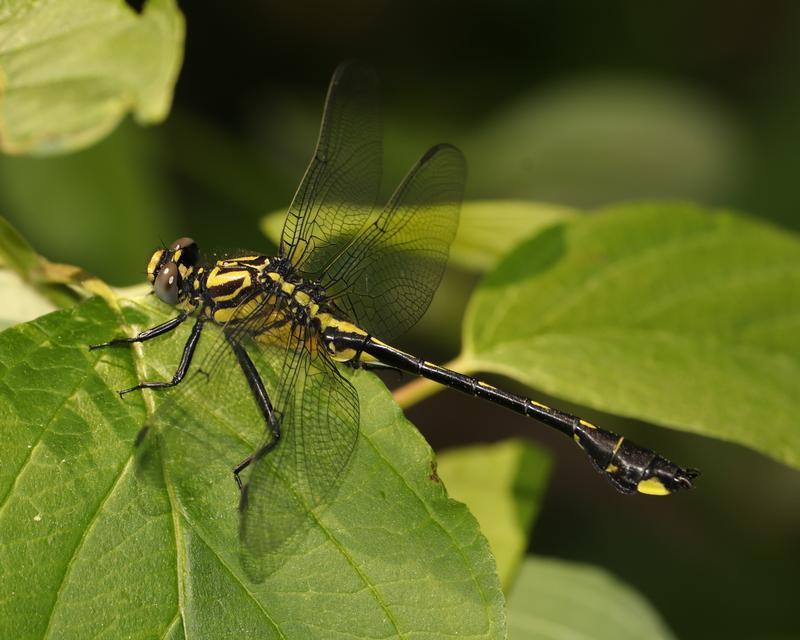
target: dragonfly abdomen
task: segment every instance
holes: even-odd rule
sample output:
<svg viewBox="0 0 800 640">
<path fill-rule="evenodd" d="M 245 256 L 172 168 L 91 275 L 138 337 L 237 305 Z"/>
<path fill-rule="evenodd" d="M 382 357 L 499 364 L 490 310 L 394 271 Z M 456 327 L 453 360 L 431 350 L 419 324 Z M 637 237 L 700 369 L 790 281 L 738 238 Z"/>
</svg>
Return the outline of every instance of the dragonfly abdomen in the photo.
<svg viewBox="0 0 800 640">
<path fill-rule="evenodd" d="M 696 471 L 682 468 L 652 451 L 610 431 L 598 427 L 587 421 L 516 394 L 495 387 L 476 378 L 459 373 L 401 351 L 365 334 L 348 332 L 337 326 L 331 328 L 325 335 L 325 339 L 334 345 L 338 352 L 349 350 L 378 361 L 385 365 L 415 374 L 470 395 L 488 400 L 526 416 L 532 417 L 572 438 L 590 458 L 596 469 L 621 492 L 631 494 L 666 495 L 677 491 L 691 488 Z"/>
</svg>

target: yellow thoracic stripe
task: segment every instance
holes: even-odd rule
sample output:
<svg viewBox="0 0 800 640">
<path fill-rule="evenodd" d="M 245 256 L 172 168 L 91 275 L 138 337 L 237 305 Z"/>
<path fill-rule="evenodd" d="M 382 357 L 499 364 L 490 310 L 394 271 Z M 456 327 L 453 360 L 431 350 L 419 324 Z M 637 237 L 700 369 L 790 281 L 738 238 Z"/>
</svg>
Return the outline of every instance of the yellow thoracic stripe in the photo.
<svg viewBox="0 0 800 640">
<path fill-rule="evenodd" d="M 255 255 L 248 255 L 244 256 L 238 256 L 234 258 L 222 261 L 222 266 L 237 266 L 241 263 L 248 262 L 259 261 L 263 259 L 263 256 Z"/>
<path fill-rule="evenodd" d="M 225 294 L 211 294 L 215 302 L 223 302 L 234 299 L 243 290 L 252 286 L 252 279 L 249 271 L 244 269 L 231 271 L 221 271 L 219 267 L 214 267 L 208 276 L 206 281 L 208 289 L 213 289 L 217 287 L 224 287 L 229 284 L 238 282 L 236 289 L 229 293 Z"/>
<path fill-rule="evenodd" d="M 227 323 L 234 319 L 239 320 L 245 320 L 250 314 L 254 312 L 263 301 L 262 296 L 257 296 L 238 306 L 222 307 L 213 311 L 213 320 L 221 324 Z"/>
</svg>

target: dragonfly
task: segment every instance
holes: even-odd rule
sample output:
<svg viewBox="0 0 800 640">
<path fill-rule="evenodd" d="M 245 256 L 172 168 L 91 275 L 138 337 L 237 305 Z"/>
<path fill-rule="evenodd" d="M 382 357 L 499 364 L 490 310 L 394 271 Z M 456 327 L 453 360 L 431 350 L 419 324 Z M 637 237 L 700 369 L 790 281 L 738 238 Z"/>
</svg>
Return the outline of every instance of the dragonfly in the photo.
<svg viewBox="0 0 800 640">
<path fill-rule="evenodd" d="M 581 418 L 438 365 L 392 346 L 390 342 L 417 322 L 426 311 L 441 280 L 457 228 L 466 178 L 466 161 L 460 150 L 449 144 L 437 144 L 423 154 L 382 208 L 376 207 L 382 168 L 382 129 L 376 76 L 371 69 L 354 61 L 338 66 L 330 83 L 315 151 L 289 208 L 275 257 L 246 251 L 203 261 L 196 242 L 186 236 L 152 254 L 146 272 L 158 299 L 179 309 L 178 315 L 137 335 L 90 346 L 94 349 L 144 342 L 168 334 L 191 317 L 195 320 L 171 380 L 146 381 L 120 391 L 121 395 L 144 389 L 169 389 L 184 381 L 205 327 L 217 325 L 218 343 L 201 366 L 202 378 L 230 377 L 231 372 L 214 370 L 235 366 L 243 375 L 264 425 L 262 441 L 232 471 L 240 492 L 240 539 L 250 558 L 257 559 L 277 550 L 300 531 L 309 510 L 325 504 L 333 497 L 351 460 L 358 439 L 360 414 L 358 393 L 341 369 L 392 369 L 419 376 L 530 417 L 576 441 L 599 473 L 623 494 L 664 495 L 691 488 L 698 471 L 681 467 L 655 452 Z M 160 412 L 141 429 L 139 442 L 155 424 L 181 421 L 180 411 Z M 270 370 L 266 376 L 253 355 Z"/>
</svg>

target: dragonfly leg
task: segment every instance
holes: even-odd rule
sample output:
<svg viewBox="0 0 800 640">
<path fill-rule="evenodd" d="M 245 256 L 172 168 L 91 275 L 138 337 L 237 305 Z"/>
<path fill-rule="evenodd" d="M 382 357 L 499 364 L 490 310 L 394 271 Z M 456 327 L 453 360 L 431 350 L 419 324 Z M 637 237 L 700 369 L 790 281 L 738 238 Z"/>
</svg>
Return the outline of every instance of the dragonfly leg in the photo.
<svg viewBox="0 0 800 640">
<path fill-rule="evenodd" d="M 281 437 L 280 424 L 277 414 L 273 408 L 261 377 L 251 359 L 242 345 L 230 336 L 226 334 L 229 343 L 235 355 L 263 417 L 267 428 L 272 436 L 269 442 L 257 451 L 251 454 L 234 467 L 233 472 L 236 483 L 240 491 L 244 491 L 240 475 L 252 462 L 265 455 L 277 445 Z"/>
<path fill-rule="evenodd" d="M 165 388 L 172 387 L 180 383 L 183 379 L 190 365 L 203 328 L 204 320 L 201 316 L 196 321 L 191 333 L 185 344 L 181 360 L 175 373 L 171 381 L 147 382 L 143 382 L 130 388 L 124 389 L 119 391 L 120 396 L 136 390 L 148 388 Z M 176 322 L 173 328 L 179 324 Z M 160 325 L 156 329 L 165 326 Z"/>
<path fill-rule="evenodd" d="M 112 346 L 116 346 L 129 344 L 146 341 L 172 331 L 182 323 L 188 316 L 188 312 L 182 312 L 178 316 L 147 330 L 140 332 L 137 336 L 130 338 L 119 338 L 106 342 L 97 344 L 89 345 L 90 350 Z"/>
</svg>

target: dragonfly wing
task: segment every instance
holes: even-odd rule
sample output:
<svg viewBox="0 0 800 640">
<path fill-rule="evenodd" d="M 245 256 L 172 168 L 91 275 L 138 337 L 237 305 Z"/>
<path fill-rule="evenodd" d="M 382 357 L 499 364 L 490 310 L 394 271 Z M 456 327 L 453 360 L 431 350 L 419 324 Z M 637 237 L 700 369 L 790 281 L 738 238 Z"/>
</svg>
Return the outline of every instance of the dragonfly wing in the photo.
<svg viewBox="0 0 800 640">
<path fill-rule="evenodd" d="M 316 149 L 287 213 L 280 243 L 280 255 L 288 259 L 306 278 L 315 279 L 319 271 L 344 249 L 352 238 L 365 224 L 375 204 L 379 189 L 382 169 L 382 129 L 376 76 L 372 70 L 356 62 L 348 62 L 337 67 L 330 83 Z"/>
<path fill-rule="evenodd" d="M 280 421 L 281 437 L 276 446 L 263 455 L 258 455 L 247 478 L 241 508 L 240 534 L 243 565 L 252 579 L 260 580 L 281 562 L 291 542 L 305 533 L 314 521 L 315 513 L 330 500 L 338 489 L 357 442 L 359 425 L 359 403 L 356 391 L 337 369 L 324 352 L 315 348 L 315 338 L 308 340 L 297 326 L 289 339 L 292 344 L 283 349 L 284 361 L 278 372 L 278 389 L 273 405 Z M 268 436 L 262 444 L 262 450 L 266 451 L 272 439 Z M 252 345 L 246 345 L 247 350 L 252 353 Z"/>
<path fill-rule="evenodd" d="M 327 293 L 337 306 L 372 334 L 388 339 L 395 337 L 414 325 L 426 311 L 444 272 L 451 244 L 456 233 L 466 177 L 466 163 L 462 152 L 451 145 L 441 144 L 430 149 L 419 160 L 396 190 L 386 206 L 326 268 L 320 279 Z"/>
</svg>

